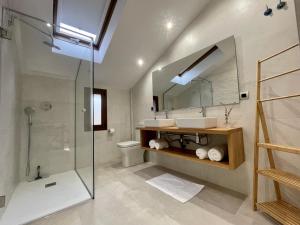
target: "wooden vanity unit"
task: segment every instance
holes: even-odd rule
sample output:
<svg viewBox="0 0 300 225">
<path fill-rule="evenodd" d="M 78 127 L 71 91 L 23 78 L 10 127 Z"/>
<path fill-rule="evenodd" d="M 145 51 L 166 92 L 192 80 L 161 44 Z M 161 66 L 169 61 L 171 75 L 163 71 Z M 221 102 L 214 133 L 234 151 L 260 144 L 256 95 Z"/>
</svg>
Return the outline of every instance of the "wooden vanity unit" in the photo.
<svg viewBox="0 0 300 225">
<path fill-rule="evenodd" d="M 245 160 L 244 148 L 243 137 L 243 133 L 242 128 L 216 128 L 202 129 L 188 128 L 166 127 L 146 127 L 144 128 L 139 128 L 140 130 L 141 147 L 145 150 L 159 153 L 188 160 L 199 163 L 205 163 L 209 165 L 231 170 L 238 168 Z M 167 149 L 163 149 L 159 150 L 149 148 L 149 141 L 158 137 L 158 132 L 165 132 L 175 134 L 194 134 L 198 133 L 199 135 L 203 134 L 214 135 L 223 135 L 226 137 L 228 148 L 228 155 L 223 161 L 219 162 L 211 161 L 208 159 L 202 160 L 197 157 L 194 150 L 190 150 L 178 148 L 171 147 Z"/>
</svg>

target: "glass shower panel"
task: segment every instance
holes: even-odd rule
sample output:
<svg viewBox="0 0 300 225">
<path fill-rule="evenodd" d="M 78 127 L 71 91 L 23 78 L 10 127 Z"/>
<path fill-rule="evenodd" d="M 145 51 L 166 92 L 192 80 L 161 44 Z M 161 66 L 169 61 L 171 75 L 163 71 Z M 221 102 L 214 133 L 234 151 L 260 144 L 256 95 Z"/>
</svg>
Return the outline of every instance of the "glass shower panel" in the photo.
<svg viewBox="0 0 300 225">
<path fill-rule="evenodd" d="M 94 195 L 94 177 L 93 120 L 93 103 L 91 99 L 93 87 L 93 48 L 92 39 L 90 45 L 83 45 L 75 39 L 69 39 L 53 36 L 53 30 L 55 26 L 42 20 L 11 9 L 5 9 L 8 29 L 13 32 L 14 39 L 18 48 L 18 57 L 16 57 L 20 62 L 21 84 L 22 82 L 21 93 L 22 123 L 21 134 L 20 180 L 34 180 L 37 176 L 37 167 L 41 170 L 42 177 L 46 177 L 60 173 L 75 170 L 92 196 Z M 29 114 L 23 110 L 29 107 L 32 108 L 31 118 L 32 122 L 28 123 Z"/>
<path fill-rule="evenodd" d="M 75 168 L 78 174 L 86 186 L 92 197 L 94 197 L 94 152 L 93 139 L 94 137 L 93 126 L 93 64 L 91 62 L 82 60 L 79 65 L 78 71 L 76 79 L 76 88 L 75 98 L 76 102 L 75 129 Z"/>
</svg>

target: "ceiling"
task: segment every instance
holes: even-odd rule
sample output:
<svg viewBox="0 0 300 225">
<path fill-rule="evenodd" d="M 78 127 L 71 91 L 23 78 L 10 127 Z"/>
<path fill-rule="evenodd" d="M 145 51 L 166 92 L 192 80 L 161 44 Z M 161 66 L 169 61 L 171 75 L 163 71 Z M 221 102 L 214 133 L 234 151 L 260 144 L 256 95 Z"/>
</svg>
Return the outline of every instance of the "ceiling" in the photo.
<svg viewBox="0 0 300 225">
<path fill-rule="evenodd" d="M 105 85 L 122 89 L 129 89 L 143 76 L 174 41 L 185 28 L 196 17 L 210 0 L 150 0 L 127 0 L 118 26 L 114 34 L 108 50 L 102 64 L 95 64 L 95 81 L 101 82 Z M 52 53 L 47 54 L 40 45 L 42 45 L 42 41 L 38 41 L 36 37 L 30 36 L 32 32 L 22 32 L 23 38 L 23 53 L 27 62 L 25 68 L 29 71 L 35 71 L 35 74 L 41 73 L 51 75 L 74 78 L 76 69 L 78 64 L 78 60 L 72 59 Z M 10 7 L 28 14 L 52 22 L 53 0 L 12 0 L 13 2 Z M 90 25 L 97 26 L 89 21 L 94 21 L 97 16 L 97 3 L 101 0 L 87 0 L 92 4 L 87 4 L 85 8 L 80 4 L 84 1 L 75 0 L 79 3 L 67 13 L 68 20 L 72 21 L 72 12 L 74 12 L 74 19 L 79 19 L 81 29 L 85 29 L 89 31 L 94 31 Z M 136 62 L 138 58 L 142 58 L 145 62 L 143 66 L 138 66 Z M 170 21 L 175 25 L 169 31 L 166 27 L 166 23 Z M 65 0 L 67 4 L 71 0 Z"/>
<path fill-rule="evenodd" d="M 34 16 L 39 18 L 50 22 L 52 21 L 53 13 L 52 9 L 53 7 L 53 0 L 21 0 L 23 1 L 17 0 L 10 0 L 11 4 L 9 6 L 14 9 L 20 11 L 29 15 Z"/>
<path fill-rule="evenodd" d="M 185 28 L 200 12 L 209 1 L 207 0 L 143 0 L 127 0 L 121 19 L 104 60 L 102 64 L 95 65 L 95 80 L 107 85 L 125 89 L 129 89 L 143 76 L 174 41 Z M 166 29 L 166 23 L 171 20 L 174 25 L 173 29 L 169 30 Z M 145 62 L 142 67 L 137 66 L 136 62 L 138 58 L 142 58 Z"/>
</svg>

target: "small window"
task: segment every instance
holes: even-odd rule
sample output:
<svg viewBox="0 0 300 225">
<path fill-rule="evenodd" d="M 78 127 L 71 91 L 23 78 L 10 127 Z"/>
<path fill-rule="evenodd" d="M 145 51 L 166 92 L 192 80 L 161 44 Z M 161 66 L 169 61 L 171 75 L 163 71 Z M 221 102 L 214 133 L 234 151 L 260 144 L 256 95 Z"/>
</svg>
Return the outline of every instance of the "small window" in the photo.
<svg viewBox="0 0 300 225">
<path fill-rule="evenodd" d="M 59 30 L 60 33 L 63 34 L 68 35 L 68 36 L 81 39 L 81 40 L 90 41 L 90 38 L 92 38 L 94 42 L 96 39 L 96 35 L 80 29 L 66 24 L 64 23 L 60 23 Z"/>
<path fill-rule="evenodd" d="M 100 89 L 94 88 L 93 94 L 94 112 L 94 131 L 105 130 L 107 130 L 107 91 L 104 89 Z"/>
</svg>

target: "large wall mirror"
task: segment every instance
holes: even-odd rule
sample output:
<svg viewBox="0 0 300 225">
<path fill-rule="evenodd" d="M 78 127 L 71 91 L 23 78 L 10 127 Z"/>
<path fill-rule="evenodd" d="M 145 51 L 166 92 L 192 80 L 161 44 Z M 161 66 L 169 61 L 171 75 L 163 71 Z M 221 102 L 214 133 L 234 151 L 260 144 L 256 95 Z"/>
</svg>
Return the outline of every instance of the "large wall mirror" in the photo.
<svg viewBox="0 0 300 225">
<path fill-rule="evenodd" d="M 153 72 L 152 76 L 153 82 L 153 105 L 154 111 L 167 111 L 188 108 L 195 108 L 205 106 L 205 107 L 239 103 L 239 95 L 238 74 L 236 58 L 235 38 L 232 36 L 228 38 L 188 56 L 168 65 L 161 69 Z"/>
</svg>

